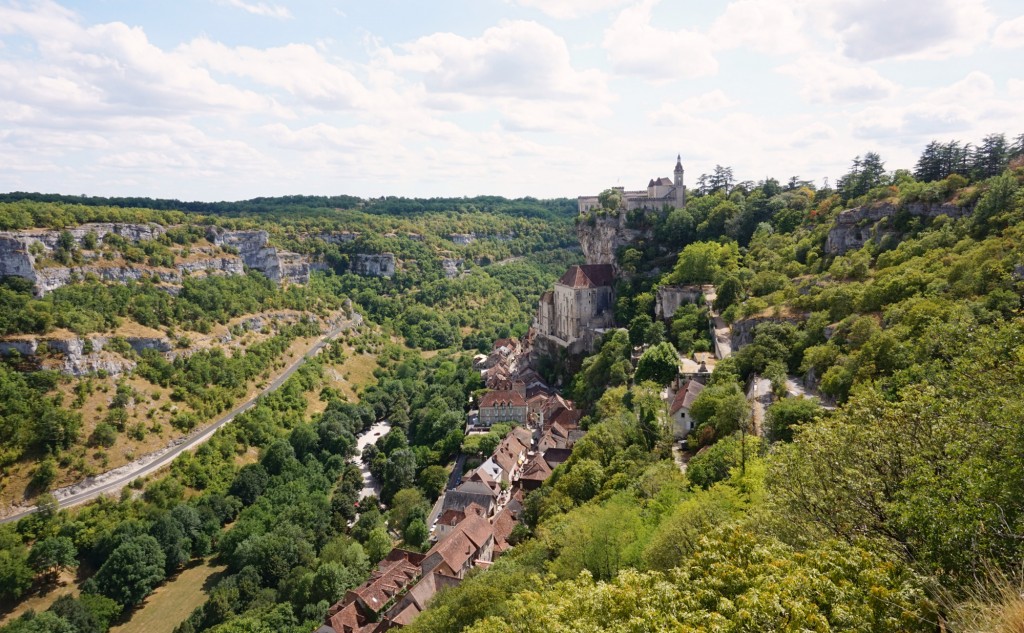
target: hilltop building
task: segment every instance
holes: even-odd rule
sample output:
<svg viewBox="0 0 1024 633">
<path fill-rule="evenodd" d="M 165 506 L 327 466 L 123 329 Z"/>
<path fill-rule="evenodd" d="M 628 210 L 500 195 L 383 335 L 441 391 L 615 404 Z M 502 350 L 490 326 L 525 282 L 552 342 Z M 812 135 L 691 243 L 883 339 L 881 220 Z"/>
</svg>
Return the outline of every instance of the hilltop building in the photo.
<svg viewBox="0 0 1024 633">
<path fill-rule="evenodd" d="M 621 192 L 623 196 L 623 205 L 626 211 L 641 210 L 660 210 L 666 206 L 677 208 L 683 208 L 686 203 L 686 189 L 684 183 L 684 171 L 681 161 L 681 156 L 677 155 L 677 162 L 675 166 L 672 179 L 662 177 L 651 179 L 645 190 L 626 191 L 623 187 L 613 187 Z M 578 200 L 579 213 L 584 214 L 601 207 L 598 196 L 580 196 Z"/>
</svg>

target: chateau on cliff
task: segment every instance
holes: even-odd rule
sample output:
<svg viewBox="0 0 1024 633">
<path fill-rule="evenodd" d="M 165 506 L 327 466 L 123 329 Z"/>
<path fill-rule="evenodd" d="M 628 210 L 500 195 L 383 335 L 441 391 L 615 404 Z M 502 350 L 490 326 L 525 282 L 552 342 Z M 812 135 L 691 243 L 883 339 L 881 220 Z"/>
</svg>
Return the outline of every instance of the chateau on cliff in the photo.
<svg viewBox="0 0 1024 633">
<path fill-rule="evenodd" d="M 684 170 L 681 163 L 681 156 L 677 155 L 677 162 L 674 169 L 674 179 L 663 177 L 650 180 L 647 189 L 643 190 L 627 191 L 622 187 L 613 187 L 623 194 L 623 206 L 627 212 L 640 209 L 647 210 L 659 210 L 667 206 L 677 208 L 685 207 L 686 200 L 686 189 L 683 181 L 684 175 Z M 584 214 L 601 206 L 597 196 L 582 196 L 578 198 L 579 213 Z"/>
</svg>

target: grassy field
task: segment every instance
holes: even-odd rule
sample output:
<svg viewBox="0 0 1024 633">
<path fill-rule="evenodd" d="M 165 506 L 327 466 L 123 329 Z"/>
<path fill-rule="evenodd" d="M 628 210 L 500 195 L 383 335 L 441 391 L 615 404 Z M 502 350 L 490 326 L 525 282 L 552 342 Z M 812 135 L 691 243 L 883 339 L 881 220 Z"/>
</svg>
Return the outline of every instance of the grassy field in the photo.
<svg viewBox="0 0 1024 633">
<path fill-rule="evenodd" d="M 129 620 L 112 628 L 110 633 L 171 633 L 176 626 L 187 618 L 195 608 L 201 606 L 207 598 L 205 589 L 216 580 L 214 576 L 223 572 L 225 566 L 213 566 L 204 562 L 186 569 L 171 581 L 156 589 L 132 615 Z"/>
<path fill-rule="evenodd" d="M 73 572 L 65 572 L 60 575 L 57 584 L 49 588 L 45 593 L 32 595 L 19 603 L 12 610 L 0 613 L 0 626 L 7 624 L 30 610 L 41 612 L 46 611 L 57 598 L 66 594 L 78 595 L 79 589 Z"/>
</svg>

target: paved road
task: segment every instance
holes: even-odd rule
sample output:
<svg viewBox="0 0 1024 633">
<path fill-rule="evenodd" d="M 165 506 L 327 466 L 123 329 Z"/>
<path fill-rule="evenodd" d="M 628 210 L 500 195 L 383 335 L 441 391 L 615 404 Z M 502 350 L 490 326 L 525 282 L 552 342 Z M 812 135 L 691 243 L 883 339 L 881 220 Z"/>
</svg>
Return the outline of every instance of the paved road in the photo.
<svg viewBox="0 0 1024 633">
<path fill-rule="evenodd" d="M 115 492 L 135 479 L 149 475 L 168 465 L 182 452 L 195 448 L 209 439 L 221 427 L 230 422 L 238 415 L 252 408 L 260 397 L 277 389 L 296 371 L 303 361 L 314 356 L 341 332 L 352 326 L 353 321 L 345 321 L 322 336 L 318 341 L 306 354 L 292 362 L 283 373 L 273 380 L 262 390 L 249 398 L 222 416 L 209 426 L 181 443 L 153 454 L 154 459 L 137 468 L 125 467 L 87 479 L 66 489 L 69 494 L 59 495 L 55 492 L 60 509 L 83 503 L 106 493 Z M 36 506 L 0 519 L 0 523 L 13 522 L 37 511 Z M 123 470 L 127 472 L 104 480 L 110 474 Z"/>
</svg>

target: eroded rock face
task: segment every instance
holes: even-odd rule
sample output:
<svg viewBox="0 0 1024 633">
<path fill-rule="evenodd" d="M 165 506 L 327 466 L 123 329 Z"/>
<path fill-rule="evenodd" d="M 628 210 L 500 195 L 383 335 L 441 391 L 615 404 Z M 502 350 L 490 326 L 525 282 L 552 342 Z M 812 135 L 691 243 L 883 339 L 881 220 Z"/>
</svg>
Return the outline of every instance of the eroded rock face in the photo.
<svg viewBox="0 0 1024 633">
<path fill-rule="evenodd" d="M 825 247 L 825 254 L 829 256 L 840 255 L 852 250 L 859 250 L 869 241 L 878 241 L 887 236 L 899 237 L 899 233 L 894 229 L 888 220 L 895 217 L 901 210 L 915 217 L 935 218 L 943 214 L 954 220 L 970 213 L 970 209 L 946 203 L 941 204 L 912 203 L 902 207 L 889 203 L 883 203 L 857 207 L 843 211 L 836 217 L 835 222 L 828 235 Z"/>
<path fill-rule="evenodd" d="M 351 272 L 362 276 L 385 277 L 390 277 L 394 275 L 396 263 L 395 257 L 393 253 L 383 253 L 381 254 L 354 254 L 351 260 Z"/>
<path fill-rule="evenodd" d="M 444 271 L 446 278 L 451 279 L 458 277 L 463 267 L 464 263 L 462 259 L 444 258 L 441 261 L 443 271 Z"/>
<path fill-rule="evenodd" d="M 309 263 L 305 258 L 298 254 L 280 250 L 268 244 L 269 234 L 265 231 L 226 231 L 213 226 L 207 232 L 207 239 L 219 246 L 227 246 L 237 249 L 240 257 L 246 266 L 260 272 L 273 281 L 278 282 L 286 281 L 294 283 L 308 283 L 310 270 Z"/>
<path fill-rule="evenodd" d="M 104 336 L 80 337 L 50 337 L 45 336 L 0 340 L 0 355 L 5 356 L 16 354 L 28 358 L 39 356 L 45 359 L 43 366 L 73 376 L 81 376 L 102 371 L 115 376 L 134 369 L 137 363 L 133 360 L 104 349 L 109 340 Z M 137 351 L 150 347 L 166 353 L 170 348 L 170 341 L 165 339 L 129 338 L 128 343 Z"/>
<path fill-rule="evenodd" d="M 643 240 L 650 240 L 653 236 L 651 230 L 639 230 L 627 228 L 625 214 L 620 214 L 616 216 L 589 216 L 581 218 L 575 229 L 587 264 L 611 264 L 615 269 L 616 276 L 621 274 L 616 257 L 617 250 L 621 247 L 631 245 Z"/>
</svg>

